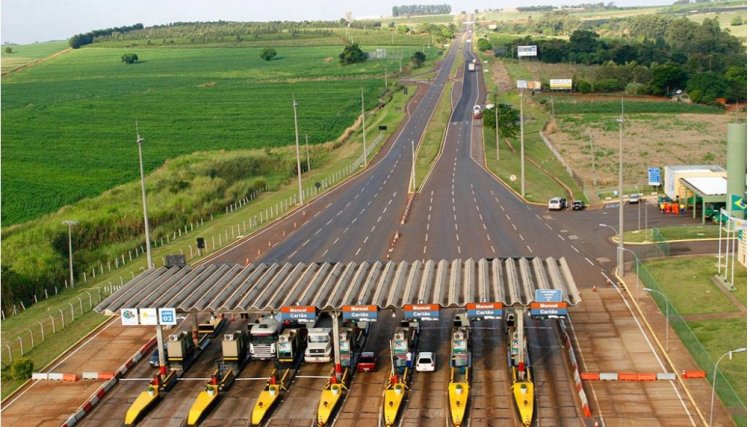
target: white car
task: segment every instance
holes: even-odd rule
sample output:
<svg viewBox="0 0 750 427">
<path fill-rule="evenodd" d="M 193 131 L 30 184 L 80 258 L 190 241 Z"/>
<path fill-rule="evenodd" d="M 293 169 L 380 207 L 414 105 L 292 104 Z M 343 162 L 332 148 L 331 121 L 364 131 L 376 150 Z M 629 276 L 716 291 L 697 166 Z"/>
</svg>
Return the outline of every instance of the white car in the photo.
<svg viewBox="0 0 750 427">
<path fill-rule="evenodd" d="M 548 203 L 548 209 L 551 210 L 564 210 L 567 206 L 567 200 L 564 198 L 559 197 L 555 197 L 551 199 L 550 199 Z"/>
<path fill-rule="evenodd" d="M 435 369 L 435 357 L 434 353 L 430 352 L 420 352 L 417 357 L 417 361 L 415 369 L 419 372 L 433 372 Z"/>
<path fill-rule="evenodd" d="M 631 204 L 638 204 L 640 201 L 640 195 L 637 193 L 632 193 L 634 194 L 630 194 L 628 198 L 628 203 Z"/>
</svg>

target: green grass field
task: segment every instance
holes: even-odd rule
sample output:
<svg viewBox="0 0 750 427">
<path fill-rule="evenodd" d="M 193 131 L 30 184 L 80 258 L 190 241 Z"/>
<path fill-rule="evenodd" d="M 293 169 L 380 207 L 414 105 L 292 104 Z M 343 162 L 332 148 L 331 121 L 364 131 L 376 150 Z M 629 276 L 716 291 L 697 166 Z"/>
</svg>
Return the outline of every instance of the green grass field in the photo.
<svg viewBox="0 0 750 427">
<path fill-rule="evenodd" d="M 148 48 L 130 49 L 89 47 L 69 52 L 28 69 L 4 77 L 2 81 L 3 197 L 2 221 L 6 225 L 23 222 L 114 186 L 138 178 L 135 120 L 145 141 L 144 162 L 147 170 L 152 170 L 169 158 L 199 150 L 235 149 L 290 145 L 294 140 L 292 96 L 297 98 L 300 133 L 309 134 L 312 145 L 335 139 L 359 114 L 360 88 L 365 88 L 366 108 L 374 108 L 383 89 L 383 75 L 386 70 L 393 76 L 399 68 L 398 57 L 347 66 L 339 65 L 337 56 L 341 47 L 279 47 L 277 59 L 268 62 L 260 59 L 258 48 Z M 126 66 L 120 60 L 121 54 L 132 51 L 138 54 L 141 63 Z M 397 50 L 408 59 L 413 48 L 401 47 Z M 428 60 L 434 60 L 438 50 L 428 49 Z"/>
</svg>

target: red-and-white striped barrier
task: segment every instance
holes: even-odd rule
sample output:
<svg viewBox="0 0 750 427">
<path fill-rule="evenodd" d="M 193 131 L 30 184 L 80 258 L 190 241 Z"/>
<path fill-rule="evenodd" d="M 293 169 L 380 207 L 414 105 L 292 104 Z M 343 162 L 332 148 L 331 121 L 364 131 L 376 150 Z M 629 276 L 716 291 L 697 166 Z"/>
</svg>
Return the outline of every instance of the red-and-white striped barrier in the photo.
<svg viewBox="0 0 750 427">
<path fill-rule="evenodd" d="M 639 381 L 643 382 L 663 380 L 676 380 L 676 374 L 667 372 L 659 373 L 638 373 L 632 372 L 608 373 L 582 372 L 581 375 L 582 380 L 595 381 Z"/>
<path fill-rule="evenodd" d="M 92 410 L 95 405 L 103 398 L 127 371 L 156 345 L 156 338 L 153 338 L 145 344 L 127 361 L 114 373 L 112 377 L 105 381 L 73 415 L 71 415 L 60 427 L 72 427 L 88 413 Z M 108 373 L 86 372 L 90 376 L 96 373 L 97 379 L 101 376 L 112 373 Z"/>
<path fill-rule="evenodd" d="M 583 387 L 581 376 L 577 363 L 574 350 L 565 325 L 564 320 L 560 319 L 559 324 L 563 337 L 565 346 L 568 352 L 570 367 L 573 372 L 576 388 L 584 416 L 589 417 L 592 415 L 588 400 Z"/>
</svg>

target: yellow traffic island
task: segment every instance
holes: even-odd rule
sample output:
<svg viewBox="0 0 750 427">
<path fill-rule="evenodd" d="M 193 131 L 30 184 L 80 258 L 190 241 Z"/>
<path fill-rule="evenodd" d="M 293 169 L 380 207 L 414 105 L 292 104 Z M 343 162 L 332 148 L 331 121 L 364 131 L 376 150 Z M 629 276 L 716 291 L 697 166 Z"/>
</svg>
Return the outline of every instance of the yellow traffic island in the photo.
<svg viewBox="0 0 750 427">
<path fill-rule="evenodd" d="M 448 391 L 449 405 L 451 413 L 452 424 L 454 427 L 458 427 L 462 425 L 466 413 L 468 400 L 469 396 L 470 386 L 467 381 L 455 382 L 451 381 L 448 386 Z"/>
<path fill-rule="evenodd" d="M 260 393 L 252 412 L 251 421 L 251 426 L 260 426 L 267 418 L 267 417 L 280 400 L 281 392 L 287 390 L 281 385 L 276 383 L 275 371 L 274 372 L 262 392 Z"/>
<path fill-rule="evenodd" d="M 395 375 L 392 376 L 387 385 L 384 392 L 383 419 L 386 427 L 390 427 L 396 424 L 401 406 L 408 391 L 408 387 L 402 379 Z"/>
<path fill-rule="evenodd" d="M 187 425 L 190 426 L 196 426 L 202 418 L 216 403 L 219 399 L 220 395 L 220 387 L 215 375 L 212 375 L 210 381 L 206 385 L 205 390 L 201 391 L 189 410 Z"/>
<path fill-rule="evenodd" d="M 532 380 L 530 371 L 526 369 L 526 378 L 523 380 L 518 380 L 517 370 L 513 366 L 513 382 L 511 386 L 516 407 L 520 418 L 523 425 L 527 427 L 531 426 L 534 413 L 534 385 Z"/>
<path fill-rule="evenodd" d="M 161 398 L 160 383 L 160 377 L 157 375 L 149 384 L 146 391 L 141 392 L 133 403 L 129 408 L 126 414 L 123 426 L 133 426 L 155 406 Z"/>
<path fill-rule="evenodd" d="M 343 396 L 347 390 L 346 386 L 342 383 L 337 383 L 334 376 L 326 385 L 321 394 L 318 410 L 317 425 L 319 427 L 324 427 L 330 422 L 332 415 L 341 401 Z M 347 377 L 345 373 L 344 378 Z"/>
</svg>

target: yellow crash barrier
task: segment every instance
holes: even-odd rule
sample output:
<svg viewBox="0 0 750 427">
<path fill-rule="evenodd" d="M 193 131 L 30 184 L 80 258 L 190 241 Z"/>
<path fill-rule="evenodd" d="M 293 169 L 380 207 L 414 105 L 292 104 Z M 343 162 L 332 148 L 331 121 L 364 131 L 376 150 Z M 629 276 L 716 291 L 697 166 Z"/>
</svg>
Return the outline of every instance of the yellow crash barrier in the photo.
<svg viewBox="0 0 750 427">
<path fill-rule="evenodd" d="M 196 399 L 190 408 L 187 423 L 188 426 L 195 426 L 200 420 L 203 415 L 218 401 L 219 395 L 219 385 L 208 383 L 204 391 L 201 391 Z"/>
<path fill-rule="evenodd" d="M 449 383 L 448 389 L 449 405 L 451 413 L 452 423 L 453 427 L 458 427 L 462 425 L 466 412 L 470 388 L 469 382 L 465 381 Z"/>
<path fill-rule="evenodd" d="M 403 381 L 399 380 L 398 382 L 390 382 L 384 393 L 384 402 L 383 413 L 385 426 L 388 427 L 395 425 L 401 405 L 409 389 Z"/>
<path fill-rule="evenodd" d="M 318 410 L 318 419 L 317 423 L 318 427 L 323 427 L 327 425 L 330 420 L 332 414 L 342 397 L 346 391 L 346 387 L 342 384 L 330 384 L 330 381 L 326 388 L 322 392 Z"/>
<path fill-rule="evenodd" d="M 147 391 L 141 392 L 128 410 L 123 425 L 126 426 L 132 426 L 154 406 L 158 402 L 161 397 L 159 389 L 159 385 L 152 382 L 149 385 Z"/>
<path fill-rule="evenodd" d="M 527 369 L 528 377 L 524 380 L 516 380 L 516 369 L 514 366 L 513 371 L 513 376 L 514 380 L 512 386 L 513 395 L 520 418 L 524 426 L 531 426 L 534 412 L 534 385 L 531 379 L 530 373 Z"/>
<path fill-rule="evenodd" d="M 273 384 L 269 382 L 259 396 L 252 413 L 251 422 L 251 426 L 259 426 L 265 419 L 277 402 L 281 394 L 282 387 L 277 384 Z"/>
</svg>

